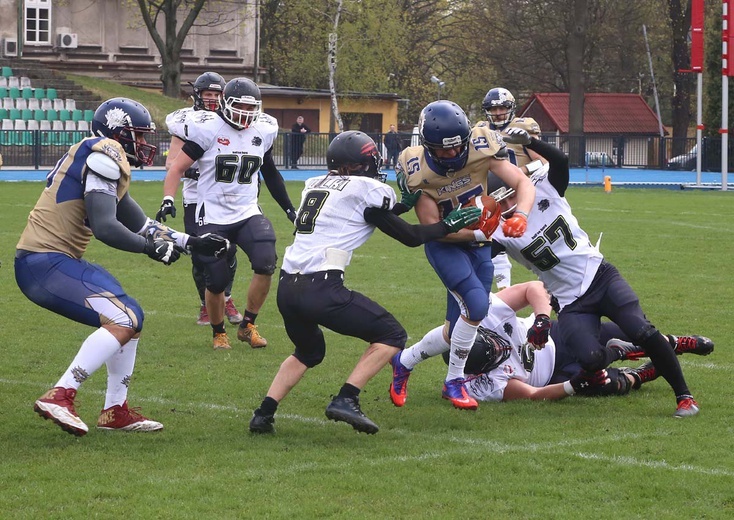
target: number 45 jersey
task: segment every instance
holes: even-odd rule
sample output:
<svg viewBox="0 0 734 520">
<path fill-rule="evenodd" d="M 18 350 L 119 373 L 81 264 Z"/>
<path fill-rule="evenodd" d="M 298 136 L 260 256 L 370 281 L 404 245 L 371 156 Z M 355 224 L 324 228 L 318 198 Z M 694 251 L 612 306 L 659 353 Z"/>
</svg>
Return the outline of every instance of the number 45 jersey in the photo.
<svg viewBox="0 0 734 520">
<path fill-rule="evenodd" d="M 370 177 L 329 175 L 310 178 L 306 181 L 296 219 L 296 232 L 294 244 L 286 248 L 282 266 L 283 270 L 290 274 L 308 274 L 331 269 L 343 270 L 349 263 L 353 251 L 365 243 L 375 230 L 375 226 L 364 219 L 364 210 L 369 207 L 391 209 L 396 202 L 395 191 L 388 185 Z"/>
<path fill-rule="evenodd" d="M 278 132 L 277 120 L 266 114 L 261 114 L 259 120 L 247 129 L 238 130 L 229 125 L 217 112 L 202 111 L 192 113 L 185 128 L 186 140 L 195 143 L 201 149 L 202 155 L 197 157 L 200 175 L 198 182 L 197 221 L 201 224 L 231 224 L 239 222 L 261 212 L 258 203 L 258 175 L 265 153 L 271 149 Z"/>
<path fill-rule="evenodd" d="M 528 227 L 523 236 L 518 238 L 508 238 L 504 234 L 500 225 L 491 238 L 505 246 L 509 255 L 535 273 L 543 283 L 547 291 L 557 298 L 561 308 L 574 301 L 585 293 L 591 284 L 604 256 L 592 245 L 587 234 L 579 225 L 566 198 L 561 196 L 549 181 L 547 173 L 537 173 L 530 178 L 536 189 L 534 204 L 528 220 Z"/>
</svg>

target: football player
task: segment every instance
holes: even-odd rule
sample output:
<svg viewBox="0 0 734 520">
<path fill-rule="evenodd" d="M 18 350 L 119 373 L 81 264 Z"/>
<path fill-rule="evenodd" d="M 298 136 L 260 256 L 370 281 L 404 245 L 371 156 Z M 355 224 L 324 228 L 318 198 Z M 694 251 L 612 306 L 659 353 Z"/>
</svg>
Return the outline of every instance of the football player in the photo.
<svg viewBox="0 0 734 520">
<path fill-rule="evenodd" d="M 15 273 L 19 288 L 34 303 L 70 319 L 97 328 L 86 339 L 72 362 L 55 386 L 35 402 L 34 409 L 42 417 L 53 421 L 65 431 L 78 436 L 86 435 L 88 428 L 75 411 L 74 400 L 78 389 L 97 369 L 106 364 L 108 377 L 104 406 L 96 426 L 104 430 L 153 431 L 162 429 L 163 425 L 128 407 L 127 396 L 144 316 L 141 306 L 124 292 L 118 281 L 102 267 L 82 259 L 92 236 L 114 248 L 146 255 L 167 265 L 176 261 L 184 248 L 203 254 L 225 254 L 228 247 L 226 240 L 211 236 L 194 237 L 175 231 L 147 218 L 128 192 L 131 178 L 131 166 L 151 165 L 157 149 L 145 141 L 156 129 L 145 106 L 126 98 L 115 98 L 104 102 L 95 111 L 92 123 L 93 135 L 72 146 L 48 174 L 46 186 L 33 210 L 17 245 Z"/>
<path fill-rule="evenodd" d="M 658 372 L 650 361 L 636 368 L 606 368 L 594 373 L 583 370 L 561 337 L 556 322 L 549 319 L 551 309 L 550 298 L 539 280 L 515 285 L 490 295 L 492 301 L 489 314 L 481 323 L 478 334 L 467 360 L 465 372 L 470 375 L 465 382 L 467 393 L 479 401 L 506 401 L 519 399 L 554 400 L 578 393 L 584 395 L 623 395 L 658 377 Z M 407 382 L 411 371 L 420 362 L 433 356 L 446 353 L 449 345 L 445 337 L 444 325 L 429 332 L 418 343 L 403 351 L 394 372 L 402 376 L 393 380 L 390 389 L 391 401 L 397 406 L 403 406 L 407 398 Z M 643 349 L 627 341 L 623 332 L 612 322 L 604 322 L 600 329 L 600 341 L 614 360 L 634 360 L 646 356 Z M 713 351 L 715 345 L 708 338 L 697 336 L 680 337 L 667 335 L 670 347 L 676 354 L 691 353 L 706 356 Z M 533 315 L 527 318 L 518 317 L 516 313 L 528 306 L 532 307 Z"/>
<path fill-rule="evenodd" d="M 188 116 L 198 110 L 216 111 L 226 83 L 220 74 L 213 72 L 204 72 L 191 84 L 193 91 L 193 106 L 177 110 L 167 115 L 166 124 L 169 132 L 172 136 L 166 159 L 167 170 L 180 152 L 185 139 L 185 125 L 192 124 Z M 195 216 L 197 200 L 197 181 L 199 173 L 198 166 L 195 162 L 192 167 L 185 172 L 182 187 L 182 194 L 184 213 L 184 225 L 186 233 L 196 235 L 197 227 Z M 205 302 L 205 266 L 192 255 L 192 275 L 200 300 L 200 308 L 197 325 L 210 325 Z M 231 296 L 232 286 L 236 273 L 237 261 L 236 254 L 229 265 L 231 281 L 225 289 L 225 314 L 230 324 L 238 324 L 243 320 Z M 165 198 L 156 216 L 156 220 L 166 222 L 167 216 L 176 217 L 176 209 L 171 198 Z"/>
<path fill-rule="evenodd" d="M 560 336 L 586 371 L 594 372 L 608 366 L 613 357 L 599 340 L 599 331 L 602 315 L 616 323 L 631 341 L 643 348 L 658 371 L 673 389 L 678 404 L 674 417 L 695 416 L 700 410 L 687 385 L 677 358 L 670 348 L 668 340 L 651 324 L 641 308 L 638 296 L 614 266 L 605 260 L 599 249 L 590 243 L 588 236 L 580 226 L 565 196 L 569 181 L 569 161 L 561 149 L 529 135 L 524 129 L 514 128 L 507 131 L 506 139 L 523 145 L 549 159 L 549 172 L 535 172 L 531 179 L 536 188 L 534 205 L 537 209 L 528 223 L 528 230 L 523 237 L 512 237 L 499 228 L 492 237 L 503 244 L 512 258 L 534 272 L 559 303 L 558 323 Z M 500 196 L 504 216 L 512 218 L 516 199 L 511 189 Z"/>
<path fill-rule="evenodd" d="M 295 346 L 295 352 L 284 360 L 259 408 L 255 411 L 248 427 L 252 433 L 272 433 L 275 413 L 279 404 L 309 369 L 322 363 L 326 348 L 322 326 L 344 335 L 358 338 L 368 343 L 367 349 L 340 390 L 324 411 L 329 419 L 346 422 L 359 432 L 375 434 L 379 427 L 361 412 L 359 400 L 360 390 L 405 344 L 408 335 L 394 316 L 377 303 L 360 293 L 345 288 L 344 273 L 354 251 L 368 240 L 376 228 L 404 244 L 412 247 L 440 238 L 478 221 L 481 209 L 469 207 L 447 212 L 443 219 L 429 225 L 410 225 L 396 215 L 408 209 L 397 203 L 393 189 L 384 183 L 385 175 L 380 172 L 382 159 L 373 140 L 361 131 L 347 131 L 336 136 L 327 149 L 328 174 L 306 180 L 297 216 L 295 240 L 285 251 L 276 301 L 284 320 L 286 332 Z"/>
<path fill-rule="evenodd" d="M 519 118 L 515 117 L 517 105 L 514 97 L 508 89 L 496 87 L 489 90 L 483 99 L 482 106 L 488 120 L 480 122 L 477 126 L 488 126 L 492 129 L 503 133 L 510 128 L 522 128 L 532 135 L 540 138 L 540 128 L 537 122 L 531 118 Z M 519 167 L 525 174 L 529 176 L 544 167 L 548 162 L 539 155 L 520 144 L 508 143 L 507 147 L 508 157 L 511 162 Z M 493 262 L 495 269 L 494 279 L 498 289 L 509 287 L 511 283 L 511 263 L 502 245 L 497 242 L 493 242 Z M 495 191 L 490 187 L 489 192 Z"/>
<path fill-rule="evenodd" d="M 403 193 L 403 199 L 415 204 L 415 210 L 421 224 L 432 224 L 475 196 L 487 194 L 488 171 L 516 190 L 519 199 L 517 209 L 512 217 L 504 220 L 505 233 L 509 236 L 522 236 L 527 226 L 527 218 L 534 196 L 534 188 L 529 179 L 507 159 L 507 149 L 499 133 L 485 126 L 472 128 L 464 111 L 453 102 L 441 100 L 429 104 L 422 110 L 419 121 L 420 146 L 410 147 L 401 152 L 396 170 L 407 193 Z M 478 324 L 487 314 L 493 277 L 490 234 L 481 228 L 476 230 L 463 230 L 425 245 L 426 256 L 448 291 L 446 318 L 450 327 L 451 347 L 450 364 L 441 396 L 450 401 L 456 408 L 475 410 L 478 402 L 466 394 L 463 384 L 465 360 L 474 342 Z"/>
<path fill-rule="evenodd" d="M 261 172 L 270 192 L 292 222 L 295 217 L 295 211 L 286 190 L 282 176 L 275 166 L 272 156 L 272 147 L 278 133 L 278 122 L 263 112 L 260 88 L 248 78 L 235 78 L 225 84 L 218 111 L 201 110 L 189 114 L 184 130 L 182 150 L 169 166 L 164 183 L 164 204 L 174 208 L 174 197 L 179 183 L 185 172 L 198 162 L 199 174 L 197 187 L 198 195 L 195 217 L 199 234 L 215 232 L 228 238 L 247 254 L 254 272 L 248 291 L 244 317 L 237 330 L 237 338 L 250 344 L 253 349 L 267 346 L 267 340 L 259 334 L 255 321 L 270 289 L 272 275 L 276 266 L 275 233 L 270 220 L 263 215 L 258 204 L 259 176 Z M 205 265 L 205 300 L 213 333 L 213 346 L 214 350 L 231 348 L 224 325 L 225 309 L 225 289 L 231 281 L 231 264 L 235 252 L 234 247 L 229 256 L 221 259 L 200 258 Z"/>
</svg>

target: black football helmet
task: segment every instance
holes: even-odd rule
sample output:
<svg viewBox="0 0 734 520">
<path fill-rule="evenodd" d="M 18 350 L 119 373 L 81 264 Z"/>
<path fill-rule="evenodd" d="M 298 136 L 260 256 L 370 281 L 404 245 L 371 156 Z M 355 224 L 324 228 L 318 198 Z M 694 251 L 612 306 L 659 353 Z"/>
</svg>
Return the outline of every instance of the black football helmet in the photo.
<svg viewBox="0 0 734 520">
<path fill-rule="evenodd" d="M 343 176 L 364 176 L 379 179 L 382 183 L 386 181 L 387 175 L 381 172 L 382 158 L 373 139 L 359 131 L 346 131 L 337 135 L 327 148 L 327 165 L 330 172 L 334 171 Z"/>
<path fill-rule="evenodd" d="M 144 134 L 153 134 L 156 130 L 155 125 L 148 110 L 141 104 L 128 98 L 113 98 L 102 103 L 95 111 L 92 122 L 92 133 L 96 136 L 111 138 L 121 143 L 131 166 L 147 166 L 151 165 L 157 150 L 156 146 L 137 140 Z"/>
<path fill-rule="evenodd" d="M 488 372 L 496 368 L 509 358 L 512 348 L 509 342 L 497 333 L 480 325 L 477 330 L 477 334 L 473 345 L 468 356 L 464 370 L 466 374 L 477 375 Z"/>
<path fill-rule="evenodd" d="M 201 96 L 202 91 L 214 91 L 220 93 L 220 98 L 226 84 L 222 76 L 214 72 L 205 72 L 198 77 L 194 83 L 190 83 L 193 89 L 193 96 L 194 104 L 193 106 L 194 110 L 206 110 L 213 111 L 219 108 L 219 100 L 204 100 Z"/>
<path fill-rule="evenodd" d="M 488 121 L 493 129 L 498 130 L 503 130 L 515 118 L 516 106 L 516 102 L 514 97 L 510 91 L 504 88 L 491 88 L 486 94 L 482 103 L 482 107 L 485 112 Z M 502 107 L 508 110 L 505 114 L 494 116 L 489 112 L 491 107 Z"/>
<path fill-rule="evenodd" d="M 259 87 L 251 80 L 247 78 L 242 77 L 233 79 L 226 83 L 220 103 L 220 107 L 223 117 L 235 127 L 239 129 L 245 129 L 257 122 L 260 116 L 262 107 L 261 94 Z M 235 107 L 234 104 L 243 104 L 250 105 L 251 109 L 244 109 L 240 107 Z"/>
<path fill-rule="evenodd" d="M 445 100 L 440 100 L 428 104 L 421 112 L 418 125 L 420 141 L 429 156 L 434 163 L 448 172 L 462 169 L 466 164 L 469 152 L 468 144 L 471 134 L 471 125 L 468 118 L 462 108 L 455 103 Z M 459 154 L 452 158 L 438 158 L 435 154 L 436 149 L 448 149 L 462 146 Z"/>
</svg>

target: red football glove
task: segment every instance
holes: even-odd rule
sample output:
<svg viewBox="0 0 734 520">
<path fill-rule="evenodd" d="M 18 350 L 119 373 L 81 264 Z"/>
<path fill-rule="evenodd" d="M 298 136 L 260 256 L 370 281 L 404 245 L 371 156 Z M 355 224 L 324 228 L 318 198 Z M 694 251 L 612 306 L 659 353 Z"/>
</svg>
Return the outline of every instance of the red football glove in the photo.
<svg viewBox="0 0 734 520">
<path fill-rule="evenodd" d="M 490 212 L 487 208 L 485 208 L 479 221 L 477 229 L 481 230 L 488 241 L 499 225 L 501 217 L 501 212 L 498 204 L 494 212 Z"/>
<path fill-rule="evenodd" d="M 545 314 L 538 314 L 535 318 L 533 325 L 527 332 L 527 341 L 536 349 L 542 349 L 546 344 L 548 342 L 551 325 L 551 321 L 549 316 Z"/>
<path fill-rule="evenodd" d="M 522 236 L 525 232 L 527 228 L 527 216 L 520 212 L 516 211 L 513 216 L 503 222 L 503 233 L 508 237 L 517 238 Z"/>
</svg>

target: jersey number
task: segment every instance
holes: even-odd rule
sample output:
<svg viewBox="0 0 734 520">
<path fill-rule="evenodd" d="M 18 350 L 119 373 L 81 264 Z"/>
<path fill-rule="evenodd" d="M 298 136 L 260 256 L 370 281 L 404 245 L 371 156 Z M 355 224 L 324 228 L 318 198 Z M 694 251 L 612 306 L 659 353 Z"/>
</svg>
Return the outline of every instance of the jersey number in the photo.
<svg viewBox="0 0 734 520">
<path fill-rule="evenodd" d="M 577 244 L 566 221 L 563 216 L 558 216 L 550 225 L 545 228 L 542 235 L 538 237 L 527 246 L 521 250 L 521 254 L 541 271 L 546 271 L 550 270 L 561 262 L 551 249 L 550 245 L 562 237 L 567 246 L 572 250 L 576 249 Z"/>
<path fill-rule="evenodd" d="M 262 158 L 258 156 L 242 155 L 228 154 L 230 155 L 218 155 L 215 160 L 215 178 L 216 182 L 231 183 L 236 179 L 239 184 L 251 184 L 253 175 L 258 172 L 262 164 Z"/>
<path fill-rule="evenodd" d="M 325 190 L 312 190 L 307 193 L 304 198 L 303 203 L 297 215 L 295 223 L 297 233 L 309 234 L 314 232 L 315 224 L 315 220 L 329 195 L 329 192 Z"/>
<path fill-rule="evenodd" d="M 456 197 L 459 204 L 463 205 L 476 196 L 483 194 L 484 189 L 482 185 L 478 185 L 460 194 Z M 446 199 L 438 202 L 444 217 L 448 215 L 455 207 L 452 199 Z"/>
</svg>

